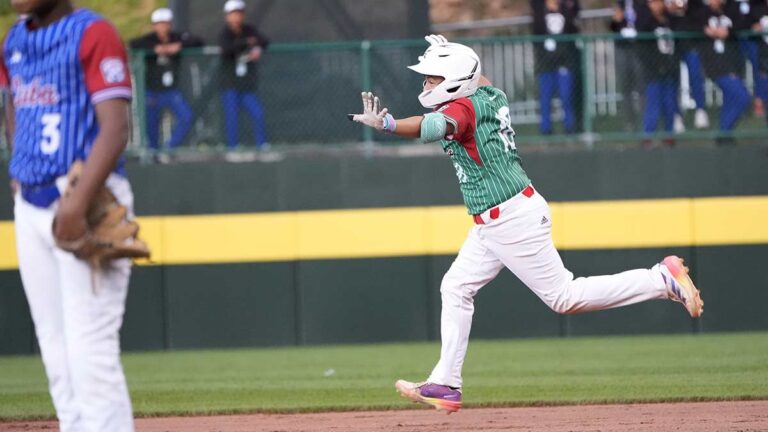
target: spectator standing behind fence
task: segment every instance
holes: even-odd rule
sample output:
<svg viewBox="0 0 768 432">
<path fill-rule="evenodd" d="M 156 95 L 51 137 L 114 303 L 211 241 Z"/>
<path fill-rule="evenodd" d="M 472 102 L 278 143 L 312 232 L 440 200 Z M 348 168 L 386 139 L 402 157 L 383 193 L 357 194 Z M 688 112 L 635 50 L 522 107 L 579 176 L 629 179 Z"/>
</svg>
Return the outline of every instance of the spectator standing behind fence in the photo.
<svg viewBox="0 0 768 432">
<path fill-rule="evenodd" d="M 676 40 L 676 51 L 680 54 L 680 58 L 686 65 L 689 90 L 695 105 L 694 124 L 695 129 L 705 129 L 710 127 L 709 116 L 706 110 L 706 104 L 704 84 L 705 80 L 699 52 L 702 48 L 702 41 L 706 39 L 705 35 L 701 32 L 704 25 L 703 19 L 704 7 L 702 0 L 667 0 L 667 8 L 669 16 L 671 29 L 675 32 L 692 33 L 701 33 L 700 38 L 691 38 L 690 35 Z M 709 44 L 708 39 L 703 45 Z"/>
<path fill-rule="evenodd" d="M 626 132 L 638 130 L 638 121 L 642 104 L 640 90 L 642 86 L 642 76 L 640 72 L 642 68 L 641 58 L 637 54 L 637 22 L 649 14 L 642 0 L 619 0 L 614 8 L 610 27 L 613 32 L 620 34 L 620 39 L 615 40 L 616 54 L 617 79 L 623 102 L 622 107 L 623 118 Z"/>
<path fill-rule="evenodd" d="M 551 102 L 557 89 L 564 114 L 565 133 L 574 133 L 576 128 L 576 118 L 574 108 L 574 69 L 579 61 L 579 55 L 574 41 L 563 41 L 555 37 L 565 34 L 577 34 L 579 30 L 576 22 L 579 11 L 579 4 L 577 0 L 531 0 L 531 6 L 533 17 L 533 34 L 555 36 L 536 43 L 534 47 L 536 66 L 538 76 L 541 117 L 540 130 L 542 134 L 552 134 L 551 114 L 552 106 Z"/>
<path fill-rule="evenodd" d="M 257 148 L 264 149 L 268 148 L 263 107 L 257 94 L 258 74 L 257 65 L 270 41 L 254 27 L 244 23 L 245 13 L 245 3 L 240 0 L 228 0 L 223 8 L 226 16 L 226 24 L 219 37 L 222 59 L 222 98 L 224 109 L 227 145 L 230 150 L 237 147 L 239 140 L 238 115 L 240 106 L 243 106 L 252 119 L 252 127 Z"/>
<path fill-rule="evenodd" d="M 705 72 L 709 78 L 713 80 L 722 91 L 723 99 L 720 115 L 720 132 L 727 132 L 718 136 L 718 144 L 733 144 L 733 139 L 729 133 L 735 126 L 744 111 L 748 108 L 750 101 L 750 96 L 739 74 L 742 70 L 740 54 L 732 33 L 732 20 L 725 14 L 724 5 L 724 0 L 709 0 L 703 15 L 705 25 L 704 30 L 709 39 L 706 44 L 702 45 L 702 60 Z"/>
<path fill-rule="evenodd" d="M 672 37 L 669 19 L 664 0 L 646 0 L 650 12 L 645 19 L 638 22 L 637 30 L 642 33 L 651 33 L 655 35 L 655 39 L 645 39 L 638 41 L 645 86 L 645 108 L 643 120 L 643 131 L 646 135 L 642 145 L 648 149 L 652 143 L 650 136 L 656 129 L 661 116 L 664 122 L 664 130 L 669 133 L 673 133 L 674 119 L 677 109 L 677 92 L 676 79 L 679 74 L 679 62 L 675 54 L 675 41 Z M 663 140 L 666 145 L 674 145 L 672 138 L 668 137 Z"/>
<path fill-rule="evenodd" d="M 165 147 L 171 149 L 178 147 L 186 137 L 193 123 L 193 112 L 179 88 L 179 67 L 182 48 L 203 46 L 202 40 L 188 33 L 180 33 L 172 31 L 173 13 L 169 8 L 159 8 L 152 13 L 151 20 L 153 31 L 130 41 L 130 48 L 148 50 L 145 55 L 146 67 L 145 75 L 146 95 L 146 119 L 147 135 L 150 149 L 159 151 L 159 137 L 160 121 L 164 110 L 170 110 L 176 118 L 176 124 Z M 168 155 L 156 154 L 156 160 L 163 162 L 168 161 Z"/>
<path fill-rule="evenodd" d="M 763 74 L 759 73 L 759 39 L 757 36 L 745 35 L 744 32 L 750 32 L 758 18 L 757 16 L 760 8 L 765 5 L 765 0 L 730 0 L 725 3 L 724 8 L 726 15 L 730 18 L 733 23 L 732 31 L 735 35 L 738 42 L 738 46 L 741 53 L 744 57 L 752 66 L 752 76 L 754 85 L 755 107 L 755 112 L 761 115 L 764 113 L 765 103 L 768 99 L 768 78 Z"/>
</svg>

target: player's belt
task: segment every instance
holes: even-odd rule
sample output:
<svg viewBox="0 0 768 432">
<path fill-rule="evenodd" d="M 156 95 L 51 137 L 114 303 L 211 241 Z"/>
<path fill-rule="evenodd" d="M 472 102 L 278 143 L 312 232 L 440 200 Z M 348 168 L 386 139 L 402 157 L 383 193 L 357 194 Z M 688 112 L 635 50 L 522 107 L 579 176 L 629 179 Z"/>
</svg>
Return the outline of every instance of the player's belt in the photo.
<svg viewBox="0 0 768 432">
<path fill-rule="evenodd" d="M 501 205 L 492 208 L 480 214 L 473 215 L 473 219 L 476 224 L 480 225 L 488 223 L 493 220 L 497 220 L 501 213 Z M 519 193 L 529 199 L 533 195 L 535 191 L 531 184 L 529 185 Z"/>
<path fill-rule="evenodd" d="M 33 205 L 40 208 L 47 208 L 60 197 L 60 193 L 55 183 L 51 183 L 46 185 L 33 186 L 25 185 L 21 185 L 21 194 L 24 200 Z"/>
</svg>

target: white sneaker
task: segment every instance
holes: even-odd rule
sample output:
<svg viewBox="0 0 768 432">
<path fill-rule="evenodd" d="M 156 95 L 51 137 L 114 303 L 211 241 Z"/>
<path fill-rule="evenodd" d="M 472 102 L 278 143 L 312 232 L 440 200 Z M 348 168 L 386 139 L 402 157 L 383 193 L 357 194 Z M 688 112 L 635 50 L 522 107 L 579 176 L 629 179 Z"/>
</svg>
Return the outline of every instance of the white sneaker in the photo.
<svg viewBox="0 0 768 432">
<path fill-rule="evenodd" d="M 703 109 L 700 108 L 695 111 L 694 122 L 694 127 L 697 129 L 705 129 L 709 128 L 709 117 L 707 112 Z"/>
<path fill-rule="evenodd" d="M 686 129 L 685 126 L 682 116 L 679 114 L 675 114 L 674 119 L 673 125 L 673 129 L 674 133 L 678 134 L 680 133 L 684 133 Z"/>
<path fill-rule="evenodd" d="M 673 255 L 665 257 L 657 266 L 666 286 L 669 299 L 680 303 L 684 305 L 686 309 L 693 318 L 699 317 L 703 312 L 704 303 L 700 296 L 700 292 L 695 286 L 688 274 L 688 268 L 684 265 L 684 261 L 678 257 Z"/>
<path fill-rule="evenodd" d="M 240 163 L 245 162 L 251 162 L 256 160 L 256 154 L 242 151 L 231 151 L 224 154 L 224 159 L 228 162 Z"/>
</svg>

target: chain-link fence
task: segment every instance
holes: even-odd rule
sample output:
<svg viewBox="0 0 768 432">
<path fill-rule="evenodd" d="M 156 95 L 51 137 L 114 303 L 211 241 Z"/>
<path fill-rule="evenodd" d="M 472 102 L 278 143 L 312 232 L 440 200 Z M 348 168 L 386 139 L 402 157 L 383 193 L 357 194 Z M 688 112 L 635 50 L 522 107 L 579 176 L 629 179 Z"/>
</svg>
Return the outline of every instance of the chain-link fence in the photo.
<svg viewBox="0 0 768 432">
<path fill-rule="evenodd" d="M 714 139 L 725 136 L 766 137 L 766 119 L 754 117 L 751 96 L 760 94 L 760 73 L 754 73 L 760 62 L 753 64 L 740 54 L 739 41 L 726 42 L 726 55 L 718 58 L 718 42 L 693 35 L 642 35 L 628 42 L 609 35 L 535 36 L 464 40 L 481 56 L 485 76 L 508 94 L 513 123 L 521 140 L 540 143 L 579 142 L 589 146 L 594 144 L 653 139 Z M 216 48 L 188 51 L 181 64 L 177 85 L 194 111 L 193 126 L 183 145 L 225 147 L 234 135 L 239 146 L 245 147 L 262 144 L 335 143 L 368 141 L 387 142 L 396 138 L 375 133 L 345 120 L 345 113 L 360 111 L 359 91 L 369 89 L 380 95 L 385 105 L 396 115 L 405 116 L 423 112 L 417 100 L 422 78 L 407 69 L 424 49 L 423 41 L 367 41 L 360 43 L 274 45 L 258 63 L 258 82 L 236 91 L 254 95 L 263 109 L 263 122 L 248 101 L 239 100 L 235 110 L 227 97 L 220 57 Z M 740 85 L 750 94 L 748 105 L 727 92 L 738 92 Z M 142 75 L 141 53 L 133 53 L 137 78 Z M 768 45 L 761 37 L 749 39 L 763 53 Z M 166 138 L 173 130 L 172 119 L 161 122 Z M 716 63 L 732 62 L 733 74 Z M 736 118 L 723 120 L 723 111 Z M 238 122 L 227 121 L 227 116 L 237 116 Z M 145 118 L 142 108 L 138 107 L 138 117 Z M 730 77 L 724 85 L 723 76 Z"/>
<path fill-rule="evenodd" d="M 760 34 L 748 39 L 720 42 L 694 35 L 641 35 L 630 41 L 604 34 L 551 37 L 521 36 L 462 40 L 480 54 L 484 74 L 508 95 L 512 120 L 520 143 L 535 145 L 569 144 L 587 148 L 597 145 L 635 145 L 652 140 L 657 143 L 691 140 L 712 142 L 718 139 L 759 140 L 768 138 L 765 114 L 759 117 L 753 109 L 753 97 L 768 97 L 766 82 L 768 42 Z M 317 44 L 273 44 L 256 64 L 258 75 L 244 88 L 229 88 L 218 47 L 185 50 L 167 89 L 177 91 L 172 96 L 146 86 L 155 57 L 145 57 L 148 53 L 134 50 L 131 62 L 135 83 L 133 151 L 146 152 L 150 130 L 157 130 L 157 148 L 162 152 L 171 144 L 178 149 L 223 151 L 234 146 L 247 149 L 268 143 L 282 147 L 300 144 L 388 143 L 401 142 L 397 137 L 376 133 L 346 119 L 346 114 L 361 111 L 360 91 L 373 90 L 394 115 L 404 117 L 426 112 L 418 102 L 422 78 L 405 67 L 415 63 L 425 47 L 423 40 Z M 752 44 L 758 54 L 751 62 L 741 54 L 745 43 Z M 188 109 L 172 114 L 180 97 Z"/>
</svg>

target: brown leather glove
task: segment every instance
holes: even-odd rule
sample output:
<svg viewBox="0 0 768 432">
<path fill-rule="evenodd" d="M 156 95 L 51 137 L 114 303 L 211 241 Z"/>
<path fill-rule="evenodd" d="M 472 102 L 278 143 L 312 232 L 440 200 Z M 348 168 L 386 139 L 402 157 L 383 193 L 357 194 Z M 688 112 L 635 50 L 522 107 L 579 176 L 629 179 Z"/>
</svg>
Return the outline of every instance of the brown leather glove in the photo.
<svg viewBox="0 0 768 432">
<path fill-rule="evenodd" d="M 150 251 L 147 244 L 137 238 L 139 226 L 136 222 L 127 218 L 127 208 L 119 203 L 116 198 L 106 186 L 102 186 L 91 203 L 86 214 L 88 230 L 84 236 L 74 241 L 56 241 L 58 247 L 73 253 L 79 258 L 86 260 L 93 266 L 102 267 L 112 260 L 122 258 L 150 258 Z M 68 174 L 68 187 L 64 194 L 65 198 L 71 188 L 76 184 L 82 170 L 82 162 L 78 161 L 72 165 Z"/>
</svg>

